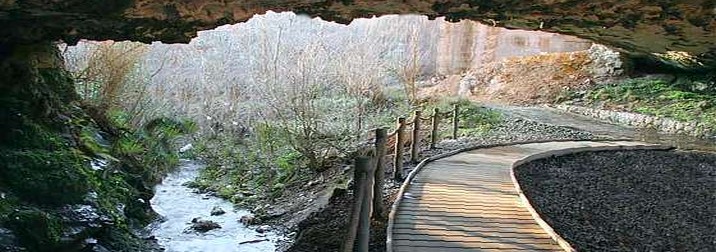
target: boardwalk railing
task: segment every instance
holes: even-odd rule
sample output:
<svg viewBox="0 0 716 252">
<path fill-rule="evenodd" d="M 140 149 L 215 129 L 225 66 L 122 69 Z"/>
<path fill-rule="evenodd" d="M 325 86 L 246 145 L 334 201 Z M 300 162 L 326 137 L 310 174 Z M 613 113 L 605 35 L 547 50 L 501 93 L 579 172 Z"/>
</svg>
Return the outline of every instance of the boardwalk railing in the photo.
<svg viewBox="0 0 716 252">
<path fill-rule="evenodd" d="M 386 210 L 382 200 L 385 169 L 384 165 L 388 151 L 389 145 L 393 144 L 393 180 L 402 181 L 404 176 L 403 169 L 406 140 L 406 132 L 409 127 L 411 135 L 409 148 L 410 152 L 410 162 L 415 164 L 419 161 L 422 126 L 424 121 L 430 122 L 430 149 L 436 148 L 436 144 L 439 140 L 440 126 L 441 121 L 451 117 L 452 127 L 452 138 L 456 140 L 458 136 L 459 114 L 459 108 L 456 103 L 451 111 L 441 112 L 435 107 L 429 117 L 423 118 L 421 110 L 415 110 L 410 121 L 406 122 L 405 117 L 396 118 L 396 129 L 388 133 L 385 128 L 378 128 L 374 130 L 374 146 L 364 151 L 364 155 L 357 157 L 354 162 L 354 203 L 347 236 L 343 248 L 344 252 L 356 251 L 361 252 L 367 252 L 369 247 L 370 227 L 370 219 L 385 219 Z"/>
</svg>

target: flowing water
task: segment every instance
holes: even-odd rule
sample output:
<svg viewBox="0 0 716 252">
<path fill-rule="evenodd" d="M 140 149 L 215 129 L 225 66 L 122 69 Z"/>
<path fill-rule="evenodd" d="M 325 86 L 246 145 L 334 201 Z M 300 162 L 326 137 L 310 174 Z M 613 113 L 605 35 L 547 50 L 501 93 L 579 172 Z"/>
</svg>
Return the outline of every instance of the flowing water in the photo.
<svg viewBox="0 0 716 252">
<path fill-rule="evenodd" d="M 159 244 L 169 252 L 226 252 L 241 251 L 245 252 L 260 251 L 275 251 L 275 242 L 280 238 L 276 234 L 270 233 L 261 234 L 250 228 L 245 227 L 239 220 L 243 216 L 249 214 L 247 210 L 237 209 L 229 202 L 219 198 L 195 193 L 194 190 L 183 185 L 185 183 L 195 179 L 203 165 L 192 161 L 182 161 L 180 167 L 175 171 L 169 174 L 155 189 L 155 195 L 151 200 L 152 208 L 163 217 L 163 221 L 152 224 L 150 228 L 151 234 L 157 238 Z M 203 233 L 190 231 L 191 221 L 196 217 L 218 223 L 222 227 Z M 216 205 L 227 212 L 223 215 L 211 216 L 211 211 Z"/>
</svg>

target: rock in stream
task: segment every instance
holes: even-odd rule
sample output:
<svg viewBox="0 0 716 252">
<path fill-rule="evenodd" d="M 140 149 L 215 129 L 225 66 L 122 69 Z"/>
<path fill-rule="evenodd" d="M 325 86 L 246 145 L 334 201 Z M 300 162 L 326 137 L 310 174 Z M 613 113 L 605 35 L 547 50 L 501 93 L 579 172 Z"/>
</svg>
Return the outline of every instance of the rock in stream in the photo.
<svg viewBox="0 0 716 252">
<path fill-rule="evenodd" d="M 279 238 L 276 234 L 269 232 L 259 233 L 254 228 L 246 227 L 239 221 L 241 217 L 249 214 L 247 210 L 237 209 L 229 202 L 216 197 L 210 197 L 203 199 L 201 194 L 194 193 L 192 189 L 183 185 L 196 177 L 203 166 L 195 162 L 183 161 L 176 171 L 169 174 L 155 189 L 156 195 L 151 200 L 151 204 L 155 211 L 162 216 L 163 221 L 152 224 L 149 228 L 152 235 L 156 237 L 159 244 L 169 252 L 213 252 L 217 251 L 226 252 L 262 252 L 275 250 L 275 241 Z"/>
</svg>

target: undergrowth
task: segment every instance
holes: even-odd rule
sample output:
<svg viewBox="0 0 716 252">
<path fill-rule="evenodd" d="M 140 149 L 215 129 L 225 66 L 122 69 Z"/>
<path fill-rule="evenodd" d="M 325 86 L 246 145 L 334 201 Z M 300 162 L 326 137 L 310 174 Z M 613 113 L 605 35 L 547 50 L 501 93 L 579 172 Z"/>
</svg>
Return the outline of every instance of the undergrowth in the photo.
<svg viewBox="0 0 716 252">
<path fill-rule="evenodd" d="M 251 206 L 260 201 L 271 201 L 282 196 L 287 189 L 306 184 L 317 177 L 324 169 L 317 169 L 297 150 L 292 148 L 288 142 L 292 138 L 276 127 L 260 123 L 248 134 L 242 136 L 226 132 L 198 141 L 197 148 L 192 150 L 208 164 L 198 178 L 188 185 L 204 191 L 213 191 L 219 196 L 246 207 Z M 444 112 L 452 109 L 454 104 L 458 104 L 460 109 L 459 118 L 459 137 L 480 136 L 502 121 L 501 115 L 469 101 L 457 99 L 444 99 L 439 101 L 418 106 L 423 112 L 423 117 L 429 117 L 435 107 Z M 388 97 L 393 104 L 385 107 L 374 114 L 371 120 L 377 122 L 377 126 L 385 127 L 391 130 L 395 128 L 395 121 L 398 116 L 403 116 L 410 120 L 410 106 L 398 95 Z M 317 150 L 326 153 L 327 158 L 326 167 L 332 168 L 349 162 L 353 152 L 362 144 L 366 143 L 364 138 L 341 138 L 337 144 L 351 146 L 344 152 L 332 152 L 327 149 Z M 440 123 L 440 139 L 445 139 L 452 136 L 451 115 Z M 430 122 L 424 121 L 425 129 L 429 128 Z M 369 129 L 365 129 L 364 136 L 370 136 Z"/>
<path fill-rule="evenodd" d="M 707 90 L 693 90 L 693 85 L 687 85 L 679 82 L 669 83 L 663 80 L 653 79 L 632 79 L 619 83 L 600 87 L 581 93 L 571 93 L 566 96 L 568 100 L 580 100 L 585 104 L 607 108 L 621 110 L 674 119 L 683 122 L 698 121 L 709 125 L 716 126 L 716 94 Z"/>
</svg>

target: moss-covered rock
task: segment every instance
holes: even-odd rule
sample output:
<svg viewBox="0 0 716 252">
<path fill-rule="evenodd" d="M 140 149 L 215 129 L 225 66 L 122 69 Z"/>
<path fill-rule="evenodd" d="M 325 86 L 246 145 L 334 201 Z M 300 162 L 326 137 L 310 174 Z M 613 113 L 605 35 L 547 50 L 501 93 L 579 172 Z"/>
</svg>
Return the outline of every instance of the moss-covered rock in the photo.
<svg viewBox="0 0 716 252">
<path fill-rule="evenodd" d="M 31 251 L 55 251 L 60 248 L 62 233 L 62 224 L 56 217 L 49 214 L 38 209 L 21 209 L 12 214 L 7 222 L 9 227 L 19 238 L 21 243 Z"/>
<path fill-rule="evenodd" d="M 132 228 L 144 226 L 156 216 L 148 203 L 152 195 L 151 182 L 145 174 L 150 169 L 143 163 L 145 152 L 113 158 L 108 141 L 119 139 L 116 135 L 107 140 L 101 139 L 103 135 L 112 135 L 122 131 L 103 132 L 108 126 L 100 127 L 94 118 L 99 113 L 89 113 L 80 103 L 74 89 L 74 83 L 65 70 L 56 46 L 51 43 L 43 43 L 35 45 L 0 45 L 0 109 L 0 190 L 0 239 L 17 242 L 17 246 L 10 245 L 4 250 L 55 251 L 76 251 L 96 246 L 102 246 L 113 251 L 152 251 L 145 241 L 133 234 Z M 92 161 L 106 159 L 111 163 L 105 166 L 91 165 Z M 95 238 L 99 245 L 86 244 L 86 238 Z M 136 135 L 127 133 L 124 137 L 132 138 Z"/>
<path fill-rule="evenodd" d="M 50 151 L 38 149 L 28 150 L 0 150 L 0 162 L 4 164 L 0 172 L 2 184 L 8 186 L 12 192 L 27 201 L 39 204 L 61 205 L 80 202 L 90 188 L 88 181 L 89 163 L 70 150 L 56 151 Z"/>
</svg>

